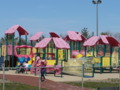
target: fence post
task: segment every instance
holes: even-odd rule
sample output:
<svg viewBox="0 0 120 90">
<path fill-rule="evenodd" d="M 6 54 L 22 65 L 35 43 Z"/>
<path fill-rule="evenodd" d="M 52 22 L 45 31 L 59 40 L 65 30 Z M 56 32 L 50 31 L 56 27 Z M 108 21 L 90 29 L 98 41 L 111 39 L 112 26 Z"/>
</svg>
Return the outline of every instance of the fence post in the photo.
<svg viewBox="0 0 120 90">
<path fill-rule="evenodd" d="M 5 90 L 5 64 L 3 64 L 3 90 Z"/>
<path fill-rule="evenodd" d="M 39 80 L 38 78 L 39 82 L 39 90 L 41 90 L 41 71 L 39 71 Z M 38 70 L 41 70 L 41 66 L 40 69 Z"/>
<path fill-rule="evenodd" d="M 92 77 L 94 77 L 94 71 L 95 73 L 94 65 L 93 63 L 92 67 L 93 69 L 92 73 Z"/>
<path fill-rule="evenodd" d="M 82 64 L 82 90 L 84 90 L 84 79 L 83 81 L 84 73 L 84 64 Z"/>
</svg>

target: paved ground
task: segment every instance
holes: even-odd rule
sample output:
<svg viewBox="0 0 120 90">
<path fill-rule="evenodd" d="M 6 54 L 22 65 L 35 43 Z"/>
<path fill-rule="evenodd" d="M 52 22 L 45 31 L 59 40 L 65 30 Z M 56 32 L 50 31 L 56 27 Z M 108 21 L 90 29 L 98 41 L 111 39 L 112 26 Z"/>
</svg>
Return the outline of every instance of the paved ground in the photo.
<svg viewBox="0 0 120 90">
<path fill-rule="evenodd" d="M 46 78 L 53 81 L 58 82 L 68 82 L 72 81 L 70 82 L 77 81 L 81 81 L 82 79 L 82 78 L 78 76 L 65 75 L 64 74 L 62 78 L 60 77 L 54 77 L 54 75 L 52 74 L 47 74 Z M 94 78 L 90 77 L 91 78 L 87 77 L 83 79 L 86 81 L 91 80 L 93 81 L 98 80 L 104 80 L 116 78 L 119 78 L 119 73 L 102 73 L 104 74 L 95 73 Z M 29 73 L 29 72 L 26 74 L 16 74 L 14 70 L 8 70 L 10 71 L 6 71 L 5 74 L 14 75 L 19 75 L 24 76 L 22 75 L 27 76 L 39 77 L 37 76 L 39 75 L 36 76 L 32 74 Z M 1 72 L 0 70 L 0 74 L 3 74 L 2 70 Z"/>
<path fill-rule="evenodd" d="M 76 81 L 74 82 L 79 81 L 83 80 L 82 79 L 82 78 L 77 76 L 63 75 L 62 79 L 61 77 L 54 77 L 54 76 L 53 74 L 49 74 L 45 77 L 48 79 L 44 82 L 42 82 L 41 86 L 43 87 L 41 88 L 46 88 L 52 90 L 81 90 L 81 88 L 76 86 L 72 86 L 67 84 L 59 83 L 62 82 L 68 82 L 72 81 L 70 82 Z M 38 80 L 39 81 L 38 75 L 36 76 L 33 76 L 35 75 L 29 73 L 29 72 L 26 74 L 16 74 L 14 70 L 8 70 L 10 71 L 5 71 L 6 77 L 6 79 L 11 81 L 18 82 L 34 86 L 38 86 L 39 84 Z M 105 80 L 109 79 L 116 78 L 118 79 L 119 77 L 119 73 L 106 73 L 102 74 L 96 73 L 95 74 L 94 78 L 84 78 L 84 81 L 89 81 L 87 80 L 91 81 L 90 80 L 94 81 L 99 80 Z M 0 78 L 2 78 L 2 76 L 3 72 L 1 70 L 0 72 Z M 83 90 L 87 90 L 89 89 L 85 89 Z"/>
<path fill-rule="evenodd" d="M 55 82 L 47 79 L 47 80 L 41 83 L 40 81 L 41 84 L 40 84 L 42 88 L 45 88 L 51 90 L 81 90 L 81 88 L 76 86 L 73 86 L 71 85 L 58 82 Z M 34 86 L 38 86 L 39 84 L 39 78 L 37 77 L 29 76 L 15 75 L 5 75 L 5 77 L 6 79 L 11 81 L 20 83 L 29 85 Z M 90 90 L 92 89 L 88 89 L 84 88 L 84 90 Z M 2 74 L 0 74 L 0 78 L 2 78 Z"/>
</svg>

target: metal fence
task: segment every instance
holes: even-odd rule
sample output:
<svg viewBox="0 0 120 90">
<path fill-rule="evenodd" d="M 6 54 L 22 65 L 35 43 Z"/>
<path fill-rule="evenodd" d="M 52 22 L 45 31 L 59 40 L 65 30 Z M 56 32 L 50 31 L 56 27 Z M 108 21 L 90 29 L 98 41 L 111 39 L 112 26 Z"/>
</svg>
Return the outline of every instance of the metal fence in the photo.
<svg viewBox="0 0 120 90">
<path fill-rule="evenodd" d="M 56 87 L 57 88 L 56 84 L 53 82 L 57 82 L 57 85 L 62 84 L 58 82 L 60 82 L 65 83 L 61 85 L 63 85 L 65 84 L 74 86 L 75 84 L 78 88 L 74 90 L 120 90 L 120 69 L 117 67 L 112 67 L 112 71 L 110 74 L 109 69 L 110 68 L 100 67 L 96 67 L 93 65 L 89 66 L 83 65 L 81 66 L 74 66 L 58 67 L 54 66 L 50 67 L 34 67 L 30 68 L 18 67 L 4 67 L 3 65 L 1 69 L 0 67 L 0 90 L 16 90 L 16 88 L 22 88 L 18 90 L 28 90 L 26 89 L 33 90 L 44 90 L 44 88 L 48 89 L 48 88 L 52 90 L 52 89 Z M 41 80 L 41 69 L 44 68 L 45 70 L 45 76 L 46 80 L 44 81 Z M 100 69 L 102 68 L 104 69 L 102 73 L 101 74 Z M 62 88 L 61 90 L 67 90 L 67 88 L 69 89 L 69 87 L 66 88 L 66 89 L 63 88 L 64 86 Z M 59 90 L 60 86 L 57 87 L 59 88 L 55 90 Z M 50 85 L 55 84 L 52 86 Z M 72 87 L 74 88 L 76 87 Z"/>
</svg>

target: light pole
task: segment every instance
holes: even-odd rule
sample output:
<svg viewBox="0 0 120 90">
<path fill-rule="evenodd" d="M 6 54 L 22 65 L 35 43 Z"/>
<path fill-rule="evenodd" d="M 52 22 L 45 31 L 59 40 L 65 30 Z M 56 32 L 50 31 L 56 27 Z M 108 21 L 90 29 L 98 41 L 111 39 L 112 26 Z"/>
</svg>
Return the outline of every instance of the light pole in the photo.
<svg viewBox="0 0 120 90">
<path fill-rule="evenodd" d="M 96 5 L 96 34 L 98 37 L 98 4 L 102 3 L 102 1 L 100 0 L 94 0 L 92 1 L 94 5 L 95 3 Z"/>
</svg>

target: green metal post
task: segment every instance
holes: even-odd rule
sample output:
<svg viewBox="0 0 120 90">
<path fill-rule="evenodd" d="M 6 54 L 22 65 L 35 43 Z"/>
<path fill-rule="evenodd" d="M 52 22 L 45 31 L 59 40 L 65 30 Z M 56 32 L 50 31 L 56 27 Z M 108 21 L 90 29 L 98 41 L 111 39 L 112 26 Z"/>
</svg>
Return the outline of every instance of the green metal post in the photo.
<svg viewBox="0 0 120 90">
<path fill-rule="evenodd" d="M 78 48 L 80 49 L 78 49 L 80 53 L 81 49 L 81 43 L 79 41 L 79 45 Z"/>
<path fill-rule="evenodd" d="M 61 60 L 61 77 L 62 79 L 62 75 L 63 65 L 63 60 Z"/>
<path fill-rule="evenodd" d="M 51 47 L 51 53 L 53 53 L 54 49 L 54 44 L 52 44 Z"/>
<path fill-rule="evenodd" d="M 93 58 L 94 56 L 94 45 L 93 47 Z"/>
<path fill-rule="evenodd" d="M 66 59 L 66 54 L 64 49 L 63 51 L 64 59 Z"/>
<path fill-rule="evenodd" d="M 82 77 L 84 77 L 84 64 L 82 64 Z"/>
<path fill-rule="evenodd" d="M 0 45 L 1 50 L 0 48 L 1 52 L 0 50 L 1 54 L 0 52 L 1 55 L 0 56 L 2 56 L 2 42 Z"/>
<path fill-rule="evenodd" d="M 19 45 L 21 45 L 21 35 L 19 35 Z"/>
<path fill-rule="evenodd" d="M 66 50 L 66 59 L 68 62 L 68 50 Z"/>
<path fill-rule="evenodd" d="M 43 59 L 46 59 L 46 48 L 44 48 L 43 51 Z"/>
<path fill-rule="evenodd" d="M 6 61 L 5 65 L 7 68 L 8 64 L 8 35 L 6 35 Z"/>
<path fill-rule="evenodd" d="M 49 45 L 48 43 L 47 49 L 47 53 L 49 53 Z"/>
<path fill-rule="evenodd" d="M 96 56 L 98 56 L 98 45 L 96 45 Z"/>
<path fill-rule="evenodd" d="M 67 55 L 66 50 L 64 50 L 65 58 L 66 62 L 67 60 Z"/>
<path fill-rule="evenodd" d="M 76 47 L 75 42 L 74 40 L 73 43 L 73 50 L 77 49 L 74 47 Z"/>
<path fill-rule="evenodd" d="M 49 48 L 50 50 L 49 46 L 50 48 L 50 44 L 48 44 L 47 49 L 47 53 L 49 53 Z M 47 58 L 48 56 L 50 54 L 47 54 Z"/>
<path fill-rule="evenodd" d="M 101 57 L 100 60 L 100 74 L 102 74 L 103 73 L 102 62 L 103 57 Z"/>
<path fill-rule="evenodd" d="M 104 45 L 104 57 L 106 54 L 106 45 Z"/>
<path fill-rule="evenodd" d="M 38 48 L 36 48 L 36 56 L 40 56 L 38 54 Z"/>
<path fill-rule="evenodd" d="M 87 50 L 86 52 L 87 48 L 86 46 L 85 49 L 85 58 L 86 56 Z"/>
<path fill-rule="evenodd" d="M 70 58 L 72 58 L 72 41 L 70 41 Z"/>
<path fill-rule="evenodd" d="M 27 35 L 25 35 L 25 45 L 27 45 Z M 25 49 L 25 55 L 27 53 L 27 49 Z"/>
<path fill-rule="evenodd" d="M 118 50 L 118 63 L 120 69 L 120 47 Z"/>
<path fill-rule="evenodd" d="M 76 48 L 74 49 L 78 50 L 78 42 L 75 42 L 75 44 Z"/>
<path fill-rule="evenodd" d="M 37 66 L 36 65 L 37 61 L 36 63 L 36 58 L 38 55 L 38 48 L 36 48 L 36 52 L 35 63 L 35 67 L 34 68 L 35 72 L 34 73 L 36 77 L 36 68 Z"/>
<path fill-rule="evenodd" d="M 33 41 L 31 39 L 30 43 L 31 41 L 31 45 L 33 48 Z"/>
<path fill-rule="evenodd" d="M 21 35 L 19 35 L 19 45 L 21 45 Z M 20 47 L 19 49 L 19 55 L 20 53 Z"/>
<path fill-rule="evenodd" d="M 14 37 L 15 35 L 13 33 L 12 38 L 12 66 L 13 68 L 15 64 L 14 63 Z"/>
<path fill-rule="evenodd" d="M 93 63 L 92 66 L 93 69 L 92 72 L 92 77 L 94 77 L 95 70 L 94 65 Z"/>
<path fill-rule="evenodd" d="M 27 46 L 27 35 L 25 35 L 25 43 Z"/>
<path fill-rule="evenodd" d="M 79 52 L 79 42 L 77 42 L 77 49 Z"/>
<path fill-rule="evenodd" d="M 58 49 L 56 47 L 56 65 L 58 65 Z"/>
<path fill-rule="evenodd" d="M 113 50 L 112 49 L 114 48 L 110 47 L 110 72 L 112 72 L 112 52 Z"/>
</svg>

